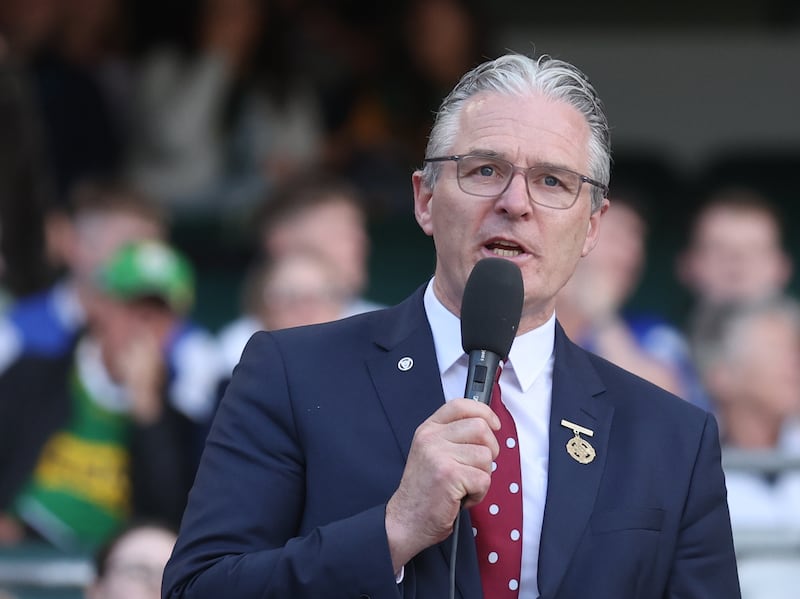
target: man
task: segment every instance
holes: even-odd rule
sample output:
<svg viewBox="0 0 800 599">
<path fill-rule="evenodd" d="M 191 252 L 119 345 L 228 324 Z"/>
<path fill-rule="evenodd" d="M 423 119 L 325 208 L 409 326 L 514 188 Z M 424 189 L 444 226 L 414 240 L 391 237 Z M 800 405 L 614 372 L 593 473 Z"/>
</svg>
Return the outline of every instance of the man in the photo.
<svg viewBox="0 0 800 599">
<path fill-rule="evenodd" d="M 744 305 L 732 304 L 704 314 L 693 331 L 699 351 L 699 365 L 719 418 L 724 447 L 749 451 L 775 451 L 791 455 L 800 455 L 800 426 L 796 420 L 800 413 L 800 304 L 784 296 Z M 800 514 L 796 508 L 800 503 L 800 473 L 792 470 L 772 474 L 733 470 L 725 473 L 733 531 L 757 528 L 772 528 L 778 531 L 791 527 L 800 529 Z"/>
<path fill-rule="evenodd" d="M 0 318 L 0 373 L 4 372 L 17 359 L 31 356 L 44 357 L 58 357 L 68 354 L 86 324 L 85 296 L 92 274 L 121 244 L 138 239 L 159 239 L 165 236 L 166 228 L 161 211 L 147 197 L 128 187 L 115 183 L 87 181 L 76 186 L 70 197 L 68 207 L 53 209 L 48 216 L 47 231 L 49 251 L 66 272 L 55 284 L 40 292 L 21 298 L 9 306 L 7 313 Z"/>
<path fill-rule="evenodd" d="M 694 295 L 700 308 L 732 302 L 751 302 L 775 296 L 785 291 L 792 275 L 793 267 L 791 258 L 783 247 L 783 235 L 780 216 L 775 207 L 762 195 L 746 189 L 723 189 L 711 195 L 698 212 L 694 220 L 688 245 L 678 260 L 678 274 L 681 281 Z"/>
<path fill-rule="evenodd" d="M 716 425 L 710 415 L 576 347 L 565 336 L 554 318 L 555 295 L 597 241 L 609 176 L 608 126 L 598 98 L 583 74 L 564 61 L 506 55 L 470 71 L 444 101 L 431 133 L 424 170 L 413 173 L 415 215 L 423 231 L 434 238 L 437 260 L 433 281 L 396 307 L 325 325 L 258 334 L 249 342 L 219 410 L 165 577 L 164 597 L 447 597 L 451 535 L 457 517 L 463 532 L 498 509 L 480 501 L 494 492 L 491 471 L 508 449 L 518 447 L 521 481 L 508 486 L 508 494 L 522 497 L 523 520 L 508 536 L 523 547 L 514 576 L 504 579 L 491 571 L 507 554 L 484 551 L 482 536 L 497 532 L 491 524 L 459 537 L 455 592 L 464 599 L 515 597 L 522 599 L 739 597 Z M 500 378 L 502 400 L 488 406 L 462 398 L 467 366 L 461 347 L 458 316 L 466 280 L 477 261 L 491 256 L 507 258 L 520 267 L 526 291 L 518 333 Z M 514 417 L 518 440 L 503 431 L 502 453 L 496 435 L 503 406 Z M 506 587 L 502 594 L 481 590 L 495 583 Z"/>
<path fill-rule="evenodd" d="M 705 311 L 695 323 L 694 334 L 702 375 L 719 419 L 723 445 L 734 457 L 737 451 L 759 454 L 775 453 L 789 460 L 800 458 L 800 304 L 785 295 L 745 304 L 736 303 Z M 800 557 L 794 552 L 760 552 L 747 550 L 748 534 L 769 535 L 779 539 L 800 532 L 800 470 L 789 467 L 772 471 L 761 471 L 736 466 L 735 458 L 726 463 L 726 481 L 733 532 L 743 540 L 738 564 L 743 597 L 785 599 L 796 596 L 800 578 Z"/>
<path fill-rule="evenodd" d="M 258 230 L 260 253 L 263 260 L 276 261 L 289 254 L 312 251 L 327 259 L 335 270 L 345 298 L 338 317 L 350 316 L 382 307 L 366 299 L 362 295 L 367 285 L 369 245 L 363 202 L 356 188 L 341 180 L 326 175 L 306 176 L 302 179 L 294 178 L 276 190 L 264 205 L 258 218 Z M 238 362 L 244 347 L 252 334 L 265 327 L 257 315 L 259 300 L 246 306 L 246 313 L 224 327 L 218 337 L 228 371 L 232 369 Z"/>
<path fill-rule="evenodd" d="M 218 359 L 201 365 L 204 370 L 191 376 L 196 388 L 205 389 L 210 399 L 203 404 L 189 401 L 193 397 L 181 391 L 182 357 L 210 342 L 211 336 L 186 318 L 193 298 L 193 275 L 188 261 L 162 241 L 147 240 L 123 244 L 94 274 L 91 291 L 84 289 L 89 328 L 69 354 L 57 357 L 28 356 L 18 361 L 0 379 L 0 395 L 10 401 L 0 404 L 3 476 L 0 480 L 0 512 L 8 510 L 10 520 L 19 524 L 16 538 L 25 532 L 63 549 L 92 549 L 102 544 L 131 516 L 156 518 L 177 527 L 193 477 L 213 398 L 207 384 L 219 367 Z M 0 536 L 0 542 L 14 540 L 13 535 Z M 30 402 L 39 415 L 20 418 L 31 413 Z M 5 528 L 14 532 L 8 521 Z"/>
<path fill-rule="evenodd" d="M 647 224 L 643 208 L 632 191 L 620 193 L 615 186 L 609 210 L 603 217 L 603 238 L 587 258 L 579 263 L 572 277 L 559 294 L 557 308 L 559 322 L 567 333 L 576 343 L 639 376 L 679 396 L 687 398 L 680 375 L 681 358 L 688 362 L 688 350 L 677 332 L 664 322 L 650 315 L 628 314 L 624 309 L 639 283 L 646 261 Z"/>
</svg>

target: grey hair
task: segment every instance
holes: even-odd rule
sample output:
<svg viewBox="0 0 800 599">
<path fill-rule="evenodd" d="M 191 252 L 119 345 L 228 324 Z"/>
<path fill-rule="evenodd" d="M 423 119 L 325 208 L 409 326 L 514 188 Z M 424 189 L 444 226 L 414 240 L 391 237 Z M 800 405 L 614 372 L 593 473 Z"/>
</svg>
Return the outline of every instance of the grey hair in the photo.
<svg viewBox="0 0 800 599">
<path fill-rule="evenodd" d="M 589 176 L 606 185 L 609 183 L 611 156 L 609 126 L 600 98 L 584 73 L 570 63 L 543 55 L 536 59 L 524 55 L 511 53 L 481 64 L 465 74 L 443 101 L 436 115 L 425 153 L 427 157 L 442 156 L 450 153 L 457 132 L 459 116 L 466 101 L 474 95 L 485 91 L 513 95 L 520 95 L 531 92 L 538 92 L 550 98 L 564 101 L 580 112 L 585 118 L 590 129 L 589 154 Z M 437 163 L 425 163 L 422 172 L 423 182 L 432 189 L 438 176 L 441 165 Z M 601 206 L 604 194 L 600 188 L 591 185 L 592 212 Z"/>
</svg>

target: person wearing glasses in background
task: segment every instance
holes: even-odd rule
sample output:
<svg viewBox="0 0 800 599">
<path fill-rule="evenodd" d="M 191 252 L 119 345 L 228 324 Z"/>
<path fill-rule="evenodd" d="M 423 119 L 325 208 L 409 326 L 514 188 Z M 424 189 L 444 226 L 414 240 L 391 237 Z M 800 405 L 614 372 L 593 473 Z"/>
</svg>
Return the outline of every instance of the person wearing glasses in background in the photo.
<svg viewBox="0 0 800 599">
<path fill-rule="evenodd" d="M 424 167 L 412 176 L 415 216 L 422 230 L 434 239 L 437 260 L 433 278 L 398 306 L 327 324 L 257 334 L 249 341 L 217 414 L 164 580 L 163 597 L 191 599 L 230 596 L 241 598 L 424 597 L 460 596 L 464 599 L 693 598 L 740 597 L 715 419 L 711 415 L 577 347 L 567 339 L 555 317 L 555 296 L 598 240 L 611 169 L 608 124 L 596 92 L 582 72 L 564 61 L 508 54 L 470 70 L 443 101 L 433 126 Z M 515 263 L 523 273 L 524 301 L 517 334 L 499 380 L 500 395 L 489 406 L 462 398 L 468 363 L 461 347 L 459 318 L 465 282 L 478 260 L 497 256 Z M 460 529 L 453 587 L 450 580 L 452 533 L 457 518 Z M 495 476 L 515 470 L 517 479 L 502 485 Z"/>
</svg>

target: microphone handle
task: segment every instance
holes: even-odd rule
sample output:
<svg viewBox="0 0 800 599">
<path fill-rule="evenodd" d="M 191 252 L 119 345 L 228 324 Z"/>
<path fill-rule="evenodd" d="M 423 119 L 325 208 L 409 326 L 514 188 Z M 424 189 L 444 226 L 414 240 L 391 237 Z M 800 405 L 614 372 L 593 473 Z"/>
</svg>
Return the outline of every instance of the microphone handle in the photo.
<svg viewBox="0 0 800 599">
<path fill-rule="evenodd" d="M 492 394 L 492 390 L 499 365 L 501 361 L 501 357 L 497 354 L 491 351 L 477 349 L 479 350 L 471 350 L 469 354 L 469 364 L 464 397 L 479 401 L 489 406 Z"/>
</svg>

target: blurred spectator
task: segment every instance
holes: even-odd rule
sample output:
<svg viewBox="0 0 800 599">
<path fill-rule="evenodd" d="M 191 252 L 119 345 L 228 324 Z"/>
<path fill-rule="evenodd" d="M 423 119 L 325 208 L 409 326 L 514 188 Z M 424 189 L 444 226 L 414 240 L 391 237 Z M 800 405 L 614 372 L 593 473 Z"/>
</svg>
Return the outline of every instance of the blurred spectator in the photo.
<svg viewBox="0 0 800 599">
<path fill-rule="evenodd" d="M 726 189 L 713 194 L 702 206 L 693 220 L 688 245 L 679 258 L 677 266 L 679 279 L 694 295 L 698 305 L 753 301 L 783 293 L 792 275 L 792 261 L 783 246 L 782 220 L 775 207 L 765 198 L 752 191 L 744 189 Z"/>
<path fill-rule="evenodd" d="M 4 15 L 12 52 L 22 60 L 31 79 L 36 107 L 42 119 L 46 151 L 53 170 L 58 197 L 63 200 L 75 183 L 88 177 L 108 177 L 116 174 L 121 165 L 127 136 L 127 116 L 126 99 L 130 92 L 126 59 L 123 0 L 72 0 L 68 2 L 45 0 L 8 0 Z"/>
<path fill-rule="evenodd" d="M 160 599 L 161 580 L 164 567 L 170 555 L 176 539 L 176 534 L 173 530 L 154 524 L 139 524 L 130 526 L 120 533 L 99 552 L 95 560 L 96 578 L 86 590 L 86 599 Z"/>
<path fill-rule="evenodd" d="M 793 300 L 779 297 L 746 304 L 732 304 L 705 311 L 695 325 L 693 335 L 698 352 L 698 364 L 719 416 L 723 447 L 757 451 L 777 450 L 791 456 L 800 456 L 800 306 Z M 727 471 L 728 499 L 734 531 L 738 528 L 773 528 L 777 530 L 789 526 L 800 530 L 800 471 L 789 471 L 773 476 L 751 472 Z"/>
<path fill-rule="evenodd" d="M 38 357 L 18 360 L 0 379 L 4 401 L 3 443 L 9 445 L 9 463 L 4 466 L 0 504 L 29 531 L 59 547 L 69 549 L 95 547 L 116 531 L 131 515 L 161 519 L 177 527 L 191 481 L 218 384 L 219 361 L 198 364 L 193 356 L 198 342 L 211 342 L 209 337 L 184 320 L 193 298 L 192 271 L 183 257 L 161 242 L 146 240 L 122 246 L 94 277 L 96 293 L 87 301 L 90 329 L 77 345 L 74 355 L 46 359 Z M 13 496 L 17 482 L 32 470 L 27 483 Z M 47 410 L 46 418 L 30 412 L 31 407 Z M 187 358 L 194 359 L 191 372 L 186 369 Z M 61 415 L 56 423 L 50 413 Z"/>
<path fill-rule="evenodd" d="M 360 196 L 355 188 L 340 180 L 323 175 L 306 176 L 301 179 L 290 180 L 267 200 L 257 221 L 260 253 L 268 259 L 276 261 L 288 254 L 310 251 L 323 256 L 334 268 L 338 285 L 343 295 L 343 309 L 338 316 L 345 317 L 381 307 L 361 296 L 367 285 L 369 241 L 366 225 L 366 216 Z M 226 364 L 237 363 L 246 342 L 252 334 L 263 326 L 252 312 L 252 307 L 246 306 L 246 315 L 223 328 L 219 337 Z"/>
<path fill-rule="evenodd" d="M 632 190 L 613 192 L 609 209 L 603 217 L 604 223 L 601 238 L 594 250 L 580 261 L 573 276 L 559 294 L 557 308 L 559 320 L 567 332 L 577 343 L 622 367 L 686 399 L 696 400 L 689 390 L 696 381 L 691 365 L 687 344 L 678 331 L 661 319 L 651 315 L 623 313 L 625 305 L 636 289 L 646 262 L 646 246 L 647 224 L 642 205 Z"/>
<path fill-rule="evenodd" d="M 184 17 L 193 27 L 184 44 L 160 44 L 142 63 L 135 96 L 135 125 L 129 167 L 133 181 L 173 211 L 222 213 L 249 207 L 274 183 L 316 158 L 320 149 L 321 135 L 316 103 L 307 83 L 297 79 L 288 50 L 282 47 L 281 27 L 290 26 L 283 20 L 278 3 L 266 3 L 259 0 L 202 0 L 196 13 Z"/>
<path fill-rule="evenodd" d="M 4 36 L 7 52 L 24 59 L 29 58 L 45 45 L 50 42 L 58 26 L 65 3 L 59 0 L 6 0 L 0 6 L 0 32 Z"/>
<path fill-rule="evenodd" d="M 794 300 L 778 297 L 749 303 L 730 304 L 703 311 L 695 324 L 694 336 L 704 380 L 715 403 L 724 450 L 735 449 L 759 453 L 775 452 L 788 458 L 800 458 L 800 307 Z M 800 533 L 800 470 L 760 472 L 727 467 L 726 483 L 734 536 L 757 532 L 762 538 L 779 538 L 787 532 Z M 750 552 L 739 557 L 738 566 L 743 599 L 790 599 L 795 597 L 800 580 L 800 561 L 795 553 Z"/>
<path fill-rule="evenodd" d="M 56 356 L 68 353 L 86 322 L 84 299 L 86 286 L 95 270 L 119 245 L 135 239 L 163 237 L 165 227 L 161 213 L 148 199 L 133 190 L 111 183 L 86 183 L 78 186 L 71 196 L 69 210 L 53 209 L 47 218 L 47 232 L 49 251 L 53 262 L 66 268 L 66 273 L 56 284 L 42 292 L 18 299 L 0 319 L 0 373 L 20 355 Z"/>
<path fill-rule="evenodd" d="M 347 296 L 334 265 L 324 256 L 318 253 L 309 251 L 298 251 L 283 255 L 264 267 L 257 278 L 259 294 L 259 303 L 255 311 L 263 329 L 274 330 L 331 321 L 340 318 L 346 307 Z"/>
<path fill-rule="evenodd" d="M 261 329 L 272 330 L 325 322 L 341 318 L 348 306 L 348 296 L 334 264 L 325 256 L 316 251 L 301 249 L 279 255 L 273 260 L 267 259 L 250 272 L 245 280 L 244 301 L 248 316 L 239 319 L 220 332 L 220 344 L 225 362 L 225 371 L 229 375 L 238 362 L 242 351 L 251 334 Z"/>
<path fill-rule="evenodd" d="M 393 107 L 399 122 L 398 132 L 407 142 L 412 156 L 419 157 L 424 155 L 432 119 L 442 100 L 454 86 L 463 74 L 484 60 L 488 51 L 485 37 L 487 29 L 487 15 L 479 12 L 477 4 L 469 0 L 415 0 L 408 4 L 403 30 L 404 51 L 403 55 L 407 80 L 403 81 L 404 88 L 400 105 Z"/>
<path fill-rule="evenodd" d="M 213 339 L 209 333 L 188 318 L 194 298 L 194 272 L 188 261 L 173 248 L 155 240 L 144 240 L 127 244 L 119 249 L 103 269 L 97 285 L 106 297 L 95 298 L 92 303 L 94 311 L 92 324 L 103 348 L 103 361 L 112 377 L 125 382 L 127 387 L 139 391 L 142 383 L 161 381 L 166 385 L 168 397 L 175 408 L 199 424 L 209 421 L 220 376 L 220 357 Z M 150 403 L 135 404 L 151 415 L 157 408 L 151 393 Z M 158 364 L 146 363 L 155 356 L 161 356 Z"/>
</svg>

